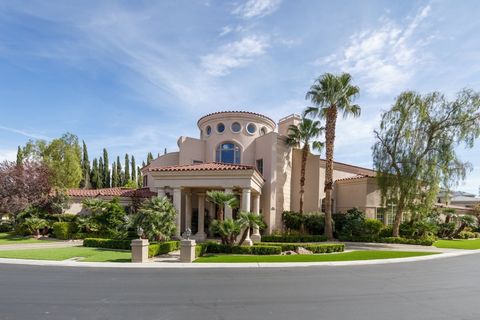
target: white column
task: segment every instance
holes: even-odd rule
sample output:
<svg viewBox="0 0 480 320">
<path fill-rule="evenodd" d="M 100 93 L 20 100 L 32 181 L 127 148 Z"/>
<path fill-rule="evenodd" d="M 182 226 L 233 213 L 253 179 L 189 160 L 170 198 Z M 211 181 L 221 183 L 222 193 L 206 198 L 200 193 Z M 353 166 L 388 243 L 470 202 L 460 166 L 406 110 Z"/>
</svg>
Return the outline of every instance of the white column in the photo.
<svg viewBox="0 0 480 320">
<path fill-rule="evenodd" d="M 192 225 L 191 226 L 192 217 L 192 206 L 191 191 L 189 190 L 188 189 L 185 193 L 185 231 L 188 227 L 191 231 Z"/>
<path fill-rule="evenodd" d="M 260 194 L 254 194 L 253 197 L 253 213 L 257 215 L 261 214 L 260 213 Z M 253 233 L 251 236 L 251 240 L 254 242 L 260 242 L 261 240 L 261 236 L 259 230 L 259 228 L 255 228 L 253 229 Z"/>
<path fill-rule="evenodd" d="M 242 190 L 242 199 L 241 203 L 242 203 L 241 207 L 241 211 L 248 212 L 250 212 L 251 208 L 251 204 L 250 206 L 251 200 L 251 192 L 250 188 L 245 188 L 243 189 Z"/>
<path fill-rule="evenodd" d="M 225 204 L 224 213 L 224 219 L 232 219 L 233 215 L 232 210 L 233 209 L 226 205 Z M 233 190 L 229 188 L 226 188 L 224 192 L 227 193 L 233 193 Z"/>
<path fill-rule="evenodd" d="M 198 231 L 196 234 L 196 239 L 200 241 L 201 241 L 205 240 L 206 236 L 206 235 L 204 231 L 204 227 L 205 207 L 205 194 L 201 193 L 200 193 L 196 196 L 198 196 Z"/>
<path fill-rule="evenodd" d="M 179 188 L 174 188 L 173 191 L 173 204 L 176 210 L 176 235 L 177 237 L 181 237 L 182 230 L 181 229 L 181 215 L 182 211 L 181 198 L 181 189 Z"/>
<path fill-rule="evenodd" d="M 157 196 L 161 198 L 165 197 L 166 193 L 165 192 L 165 188 L 163 187 L 159 188 L 158 189 L 157 193 L 158 192 Z"/>
</svg>

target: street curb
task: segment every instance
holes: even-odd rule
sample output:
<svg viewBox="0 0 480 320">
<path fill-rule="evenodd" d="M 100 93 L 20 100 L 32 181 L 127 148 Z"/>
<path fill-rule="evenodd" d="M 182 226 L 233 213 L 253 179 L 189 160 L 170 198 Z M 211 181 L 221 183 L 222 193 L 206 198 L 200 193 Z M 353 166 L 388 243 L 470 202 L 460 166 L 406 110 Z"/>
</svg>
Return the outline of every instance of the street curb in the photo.
<svg viewBox="0 0 480 320">
<path fill-rule="evenodd" d="M 434 254 L 426 256 L 422 256 L 402 258 L 367 260 L 327 262 L 305 262 L 283 263 L 189 263 L 163 262 L 139 263 L 123 263 L 101 262 L 81 262 L 69 260 L 60 261 L 16 259 L 0 258 L 0 264 L 26 265 L 35 266 L 77 267 L 84 268 L 116 268 L 157 269 L 168 269 L 185 268 L 189 269 L 224 268 L 283 268 L 306 267 L 344 266 L 352 266 L 375 265 L 412 262 L 432 260 L 455 257 L 480 253 L 480 250 L 459 250 L 459 252 L 453 252 Z"/>
</svg>

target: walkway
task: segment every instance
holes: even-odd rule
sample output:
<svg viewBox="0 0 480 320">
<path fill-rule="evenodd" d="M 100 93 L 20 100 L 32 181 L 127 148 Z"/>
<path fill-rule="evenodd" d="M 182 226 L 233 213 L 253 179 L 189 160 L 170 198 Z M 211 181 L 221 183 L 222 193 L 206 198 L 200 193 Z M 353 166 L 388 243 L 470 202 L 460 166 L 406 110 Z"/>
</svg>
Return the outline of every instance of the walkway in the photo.
<svg viewBox="0 0 480 320">
<path fill-rule="evenodd" d="M 345 243 L 345 251 L 362 250 L 382 250 L 405 251 L 409 251 L 432 252 L 445 253 L 454 252 L 458 252 L 465 251 L 459 249 L 439 248 L 432 246 L 409 245 L 403 244 L 374 243 L 354 242 L 342 242 Z"/>
</svg>

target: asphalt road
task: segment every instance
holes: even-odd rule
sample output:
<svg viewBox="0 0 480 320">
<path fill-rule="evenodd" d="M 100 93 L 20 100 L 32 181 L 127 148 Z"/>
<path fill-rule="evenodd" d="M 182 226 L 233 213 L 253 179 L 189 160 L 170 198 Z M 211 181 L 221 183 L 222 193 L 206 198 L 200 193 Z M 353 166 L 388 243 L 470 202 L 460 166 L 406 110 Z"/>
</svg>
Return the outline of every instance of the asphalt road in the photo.
<svg viewBox="0 0 480 320">
<path fill-rule="evenodd" d="M 431 319 L 439 320 L 468 319 L 480 320 L 480 254 L 419 262 L 367 266 L 319 267 L 283 269 L 151 269 L 105 269 L 0 265 L 0 319 L 161 319 L 325 319 L 354 320 Z"/>
</svg>

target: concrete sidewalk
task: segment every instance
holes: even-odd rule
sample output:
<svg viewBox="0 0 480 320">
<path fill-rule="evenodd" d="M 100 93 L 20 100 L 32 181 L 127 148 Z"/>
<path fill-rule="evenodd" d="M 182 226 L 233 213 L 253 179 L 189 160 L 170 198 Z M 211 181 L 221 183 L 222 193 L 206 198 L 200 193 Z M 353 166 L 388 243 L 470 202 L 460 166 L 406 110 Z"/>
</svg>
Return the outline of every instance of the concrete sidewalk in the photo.
<svg viewBox="0 0 480 320">
<path fill-rule="evenodd" d="M 38 243 L 25 243 L 2 245 L 0 245 L 0 251 L 15 250 L 41 249 L 58 248 L 70 247 L 75 246 L 83 246 L 83 240 L 58 241 L 50 241 L 42 243 L 40 239 Z"/>
<path fill-rule="evenodd" d="M 345 245 L 345 251 L 362 250 L 376 250 L 403 251 L 426 252 L 431 252 L 444 253 L 464 251 L 459 249 L 439 248 L 432 246 L 410 245 L 405 244 L 375 243 L 353 242 L 343 242 Z"/>
</svg>

